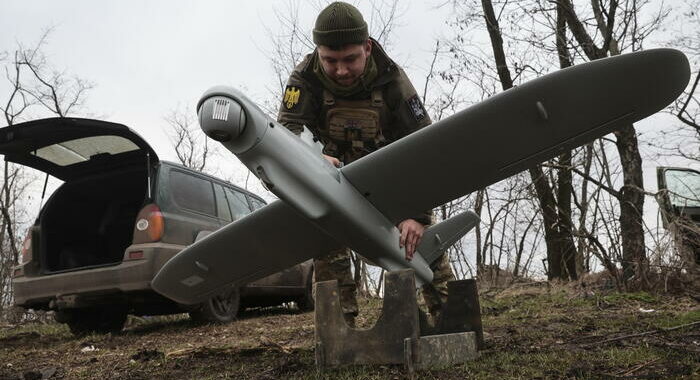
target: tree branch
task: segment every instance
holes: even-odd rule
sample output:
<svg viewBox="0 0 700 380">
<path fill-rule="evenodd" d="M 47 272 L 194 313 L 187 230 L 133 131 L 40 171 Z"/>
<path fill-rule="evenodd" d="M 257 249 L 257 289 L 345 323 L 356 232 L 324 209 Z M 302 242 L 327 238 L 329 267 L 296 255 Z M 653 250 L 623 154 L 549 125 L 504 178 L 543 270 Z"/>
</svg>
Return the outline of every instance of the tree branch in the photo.
<svg viewBox="0 0 700 380">
<path fill-rule="evenodd" d="M 699 70 L 691 90 L 686 100 L 678 114 L 676 116 L 684 123 L 694 128 L 700 132 L 700 126 L 693 121 L 686 119 L 683 115 L 687 108 L 690 102 L 694 95 L 696 89 L 700 80 L 700 70 Z"/>
<path fill-rule="evenodd" d="M 609 187 L 589 175 L 574 167 L 567 166 L 556 164 L 542 164 L 542 166 L 559 169 L 568 169 L 591 182 L 597 185 L 615 197 L 619 199 L 621 195 L 620 192 Z"/>
<path fill-rule="evenodd" d="M 575 38 L 579 43 L 590 61 L 601 58 L 605 56 L 605 51 L 597 47 L 592 39 L 579 19 L 575 11 L 571 0 L 556 0 L 556 3 L 562 5 L 565 12 L 564 13 L 569 28 Z"/>
</svg>

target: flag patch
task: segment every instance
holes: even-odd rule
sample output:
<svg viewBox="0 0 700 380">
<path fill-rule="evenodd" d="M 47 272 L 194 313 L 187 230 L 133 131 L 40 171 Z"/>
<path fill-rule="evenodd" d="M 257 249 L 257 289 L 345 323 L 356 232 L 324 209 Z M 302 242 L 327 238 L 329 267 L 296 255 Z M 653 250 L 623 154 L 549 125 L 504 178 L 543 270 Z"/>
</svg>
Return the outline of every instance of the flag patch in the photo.
<svg viewBox="0 0 700 380">
<path fill-rule="evenodd" d="M 416 121 L 421 121 L 428 115 L 422 103 L 417 94 L 407 100 L 407 103 L 410 110 Z"/>
</svg>

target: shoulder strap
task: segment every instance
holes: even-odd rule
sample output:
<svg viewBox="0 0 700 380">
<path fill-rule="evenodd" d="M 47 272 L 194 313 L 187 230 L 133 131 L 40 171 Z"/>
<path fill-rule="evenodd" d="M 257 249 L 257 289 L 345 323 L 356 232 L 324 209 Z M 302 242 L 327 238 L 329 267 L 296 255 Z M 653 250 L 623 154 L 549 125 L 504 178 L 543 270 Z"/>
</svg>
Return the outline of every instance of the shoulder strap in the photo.
<svg viewBox="0 0 700 380">
<path fill-rule="evenodd" d="M 329 106 L 331 106 L 335 104 L 335 98 L 331 92 L 324 88 L 323 91 L 323 93 L 324 105 Z"/>
<path fill-rule="evenodd" d="M 374 107 L 381 108 L 384 104 L 382 90 L 378 88 L 376 88 L 372 90 L 371 96 L 372 106 Z"/>
</svg>

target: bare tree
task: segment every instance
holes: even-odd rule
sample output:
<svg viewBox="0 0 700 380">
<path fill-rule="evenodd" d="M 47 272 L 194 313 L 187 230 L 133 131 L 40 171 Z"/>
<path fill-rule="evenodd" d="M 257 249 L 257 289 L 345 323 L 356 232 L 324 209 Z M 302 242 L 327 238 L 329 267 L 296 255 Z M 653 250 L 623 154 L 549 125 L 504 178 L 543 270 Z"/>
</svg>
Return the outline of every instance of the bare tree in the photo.
<svg viewBox="0 0 700 380">
<path fill-rule="evenodd" d="M 555 67 L 564 68 L 574 64 L 626 51 L 642 49 L 646 38 L 659 27 L 668 14 L 668 9 L 645 0 L 621 2 L 615 0 L 592 1 L 587 9 L 580 3 L 575 11 L 570 0 L 557 1 L 537 0 L 495 2 L 471 0 L 452 4 L 455 16 L 449 21 L 455 35 L 440 42 L 444 56 L 450 65 L 442 73 L 440 79 L 450 84 L 461 81 L 459 92 L 470 94 L 472 99 L 493 95 L 499 88 L 506 89 L 520 82 L 542 75 Z M 542 231 L 547 248 L 547 269 L 549 277 L 573 278 L 600 263 L 605 267 L 623 266 L 622 278 L 644 285 L 646 236 L 651 236 L 655 245 L 656 240 L 644 224 L 642 217 L 645 193 L 641 179 L 641 157 L 633 126 L 628 126 L 617 132 L 614 139 L 606 138 L 597 143 L 566 152 L 542 166 L 528 170 L 541 208 Z M 478 251 L 476 257 L 477 264 L 488 264 L 483 249 L 485 235 L 477 233 Z M 487 192 L 479 192 L 476 210 L 489 209 L 485 202 Z M 484 37 L 491 41 L 490 52 L 483 48 Z M 611 147 L 620 160 L 609 161 Z M 512 219 L 511 226 L 519 219 L 507 215 Z M 516 205 L 513 210 L 525 209 Z M 532 227 L 528 231 L 541 231 Z"/>
<path fill-rule="evenodd" d="M 548 278 L 577 279 L 575 260 L 575 254 L 576 250 L 571 232 L 570 196 L 571 192 L 570 181 L 570 174 L 566 168 L 561 171 L 557 198 L 541 166 L 535 166 L 529 170 L 541 207 L 545 228 L 545 239 L 547 244 L 548 272 Z M 500 27 L 491 0 L 482 0 L 482 8 L 493 51 L 498 76 L 504 90 L 512 88 L 514 84 L 504 50 Z M 568 64 L 568 54 L 564 51 L 560 57 L 562 64 Z M 570 153 L 564 153 L 561 158 L 570 162 Z M 559 40 L 564 37 L 557 34 L 557 46 L 561 45 Z"/>
<path fill-rule="evenodd" d="M 687 125 L 695 129 L 698 134 L 700 134 L 700 125 L 698 120 L 697 122 L 697 115 L 689 111 L 689 106 L 697 111 L 700 105 L 700 102 L 696 96 L 697 87 L 700 80 L 700 69 L 696 76 L 690 91 L 686 96 L 685 100 L 680 102 L 680 108 L 677 114 L 678 119 Z"/>
<path fill-rule="evenodd" d="M 311 38 L 310 29 L 304 25 L 301 25 L 300 16 L 300 1 L 288 0 L 285 7 L 274 10 L 274 18 L 276 21 L 273 26 L 266 25 L 267 32 L 270 42 L 271 50 L 266 52 L 268 59 L 272 66 L 273 72 L 275 76 L 277 87 L 270 90 L 276 100 L 282 92 L 291 73 L 296 65 L 303 59 L 304 55 L 314 50 L 315 46 Z"/>
<path fill-rule="evenodd" d="M 63 117 L 82 111 L 88 93 L 94 86 L 91 82 L 52 67 L 43 51 L 52 32 L 50 27 L 44 31 L 37 42 L 29 48 L 19 42 L 14 51 L 2 54 L 5 79 L 9 85 L 9 92 L 6 99 L 0 106 L 6 126 L 11 126 L 24 119 L 31 110 L 33 115 L 49 115 Z M 0 189 L 0 212 L 2 216 L 0 224 L 0 281 L 0 310 L 11 302 L 11 283 L 10 278 L 13 266 L 18 264 L 20 258 L 18 232 L 26 223 L 21 201 L 28 199 L 26 191 L 33 179 L 21 166 L 11 164 L 6 161 L 3 167 L 3 183 Z"/>
<path fill-rule="evenodd" d="M 700 91 L 699 87 L 700 81 L 700 14 L 697 9 L 700 5 L 700 0 L 692 0 L 687 2 L 681 12 L 678 31 L 674 31 L 678 37 L 671 40 L 671 45 L 681 49 L 690 57 L 692 70 L 695 74 L 691 86 L 675 103 L 672 111 L 685 127 L 671 132 L 664 136 L 665 144 L 661 147 L 666 155 L 678 157 L 697 163 L 700 159 Z"/>
<path fill-rule="evenodd" d="M 182 165 L 195 170 L 204 172 L 207 167 L 208 160 L 215 151 L 209 144 L 209 139 L 206 135 L 202 133 L 195 119 L 194 113 L 187 109 L 178 108 L 173 110 L 168 114 L 164 118 L 169 127 L 167 132 L 178 159 Z"/>
<path fill-rule="evenodd" d="M 13 267 L 19 263 L 19 241 L 16 237 L 16 232 L 28 223 L 28 213 L 22 203 L 22 196 L 26 196 L 26 190 L 32 184 L 32 179 L 20 165 L 8 165 L 6 162 L 4 174 L 6 179 L 3 186 L 0 202 L 3 216 L 0 220 L 0 317 L 4 308 L 12 303 L 12 286 Z"/>
<path fill-rule="evenodd" d="M 642 25 L 639 21 L 639 10 L 646 2 L 619 3 L 615 0 L 610 0 L 606 5 L 593 1 L 591 5 L 595 23 L 594 34 L 599 36 L 596 42 L 582 21 L 571 0 L 564 0 L 560 2 L 567 25 L 587 58 L 592 61 L 611 55 L 619 55 L 625 48 L 634 51 L 641 49 L 646 36 L 658 28 L 661 22 L 669 13 L 662 6 L 654 18 Z M 634 277 L 639 281 L 644 282 L 647 261 L 645 247 L 645 237 L 643 225 L 644 188 L 642 172 L 642 160 L 639 149 L 635 128 L 630 124 L 615 132 L 617 150 L 620 158 L 623 175 L 623 187 L 617 192 L 620 208 L 619 224 L 620 223 L 623 256 L 622 260 L 623 274 L 625 281 Z"/>
<path fill-rule="evenodd" d="M 4 67 L 7 81 L 11 83 L 11 93 L 2 110 L 4 112 L 7 125 L 14 125 L 14 120 L 26 111 L 30 106 L 37 106 L 42 113 L 61 117 L 68 116 L 81 111 L 87 98 L 87 93 L 94 87 L 94 83 L 74 75 L 70 75 L 65 71 L 60 71 L 51 66 L 43 51 L 54 28 L 49 28 L 44 31 L 35 46 L 27 47 L 19 42 L 12 56 L 14 57 L 12 62 Z"/>
</svg>

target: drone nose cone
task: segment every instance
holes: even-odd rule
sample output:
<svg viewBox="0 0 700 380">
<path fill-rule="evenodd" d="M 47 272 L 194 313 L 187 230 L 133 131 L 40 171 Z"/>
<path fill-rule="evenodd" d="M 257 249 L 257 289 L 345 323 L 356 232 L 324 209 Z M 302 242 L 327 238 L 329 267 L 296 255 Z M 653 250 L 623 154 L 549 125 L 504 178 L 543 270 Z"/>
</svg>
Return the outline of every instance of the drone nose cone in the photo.
<svg viewBox="0 0 700 380">
<path fill-rule="evenodd" d="M 243 133 L 246 125 L 246 116 L 245 112 L 239 103 L 228 97 L 219 95 L 207 98 L 200 104 L 198 112 L 200 126 L 205 134 L 216 141 L 225 142 L 235 139 Z"/>
</svg>

